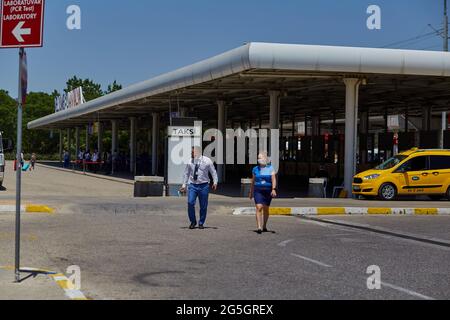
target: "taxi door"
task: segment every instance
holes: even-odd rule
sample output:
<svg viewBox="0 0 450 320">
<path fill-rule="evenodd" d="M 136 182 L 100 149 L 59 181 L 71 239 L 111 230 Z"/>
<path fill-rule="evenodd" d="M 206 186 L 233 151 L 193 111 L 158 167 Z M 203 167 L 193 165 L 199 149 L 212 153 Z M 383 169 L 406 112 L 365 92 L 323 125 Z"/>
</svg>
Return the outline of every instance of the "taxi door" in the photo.
<svg viewBox="0 0 450 320">
<path fill-rule="evenodd" d="M 436 188 L 435 193 L 444 194 L 446 193 L 449 187 L 450 183 L 450 156 L 444 155 L 431 155 L 430 158 L 430 173 L 432 176 L 433 181 L 432 183 Z"/>
<path fill-rule="evenodd" d="M 433 181 L 435 177 L 429 169 L 429 156 L 418 156 L 408 161 L 405 165 L 406 170 L 405 175 L 406 185 L 402 187 L 403 193 L 410 194 L 426 194 L 435 192 L 436 187 L 434 186 Z"/>
</svg>

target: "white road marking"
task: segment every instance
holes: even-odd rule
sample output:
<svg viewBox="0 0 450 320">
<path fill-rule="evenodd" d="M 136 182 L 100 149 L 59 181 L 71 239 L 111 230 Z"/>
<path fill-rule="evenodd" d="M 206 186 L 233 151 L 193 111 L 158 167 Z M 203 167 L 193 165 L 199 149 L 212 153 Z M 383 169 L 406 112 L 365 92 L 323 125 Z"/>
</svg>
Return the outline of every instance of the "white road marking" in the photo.
<svg viewBox="0 0 450 320">
<path fill-rule="evenodd" d="M 381 282 L 381 285 L 398 291 L 402 292 L 415 297 L 426 300 L 435 300 L 434 298 L 426 296 L 416 292 L 388 283 L 385 282 Z"/>
<path fill-rule="evenodd" d="M 290 243 L 294 241 L 293 239 L 289 239 L 291 240 L 287 240 L 282 242 L 277 245 L 280 247 L 285 247 Z"/>
<path fill-rule="evenodd" d="M 296 254 L 290 254 L 293 256 L 304 260 L 318 265 L 324 267 L 328 268 L 332 268 L 332 266 L 326 264 L 316 260 L 312 259 Z"/>
</svg>

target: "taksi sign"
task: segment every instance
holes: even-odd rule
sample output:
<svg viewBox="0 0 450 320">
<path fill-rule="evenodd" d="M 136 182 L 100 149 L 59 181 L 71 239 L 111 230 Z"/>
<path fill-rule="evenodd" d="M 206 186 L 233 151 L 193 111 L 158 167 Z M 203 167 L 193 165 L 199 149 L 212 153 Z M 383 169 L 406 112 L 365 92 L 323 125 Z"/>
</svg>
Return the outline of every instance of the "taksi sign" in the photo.
<svg viewBox="0 0 450 320">
<path fill-rule="evenodd" d="M 201 127 L 169 127 L 168 129 L 168 133 L 170 137 L 200 137 L 201 135 Z"/>
<path fill-rule="evenodd" d="M 45 0 L 1 0 L 0 15 L 0 48 L 14 48 L 37 47 L 42 47 L 43 43 L 43 28 L 44 8 Z"/>
</svg>

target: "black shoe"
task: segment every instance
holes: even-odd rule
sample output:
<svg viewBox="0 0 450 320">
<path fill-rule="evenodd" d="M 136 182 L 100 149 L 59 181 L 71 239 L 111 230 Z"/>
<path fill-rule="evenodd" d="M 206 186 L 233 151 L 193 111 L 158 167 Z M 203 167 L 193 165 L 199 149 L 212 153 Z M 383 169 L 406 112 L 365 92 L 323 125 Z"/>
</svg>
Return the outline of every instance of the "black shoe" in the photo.
<svg viewBox="0 0 450 320">
<path fill-rule="evenodd" d="M 190 230 L 195 229 L 196 225 L 197 224 L 192 223 L 189 227 L 189 229 L 192 229 Z"/>
<path fill-rule="evenodd" d="M 204 225 L 199 225 L 199 229 L 201 230 L 205 229 Z"/>
<path fill-rule="evenodd" d="M 267 228 L 264 228 L 263 231 L 265 233 L 269 232 Z"/>
<path fill-rule="evenodd" d="M 258 234 L 262 234 L 262 230 L 260 229 L 258 229 L 257 232 Z"/>
</svg>

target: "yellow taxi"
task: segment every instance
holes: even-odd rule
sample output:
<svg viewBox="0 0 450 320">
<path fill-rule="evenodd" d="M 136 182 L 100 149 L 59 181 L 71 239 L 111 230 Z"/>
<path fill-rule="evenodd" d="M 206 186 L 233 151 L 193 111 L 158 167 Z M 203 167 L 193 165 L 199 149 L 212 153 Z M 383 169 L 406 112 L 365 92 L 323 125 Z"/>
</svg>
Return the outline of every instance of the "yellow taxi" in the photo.
<svg viewBox="0 0 450 320">
<path fill-rule="evenodd" d="M 445 197 L 450 200 L 450 150 L 421 150 L 416 148 L 409 151 L 399 154 L 373 169 L 360 173 L 354 177 L 353 184 L 353 194 L 369 198 L 372 197 L 378 197 L 383 200 L 393 200 L 399 195 L 426 195 L 435 200 L 439 200 Z"/>
</svg>

